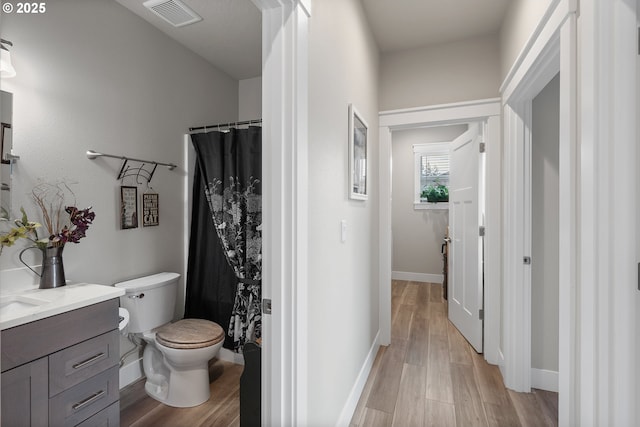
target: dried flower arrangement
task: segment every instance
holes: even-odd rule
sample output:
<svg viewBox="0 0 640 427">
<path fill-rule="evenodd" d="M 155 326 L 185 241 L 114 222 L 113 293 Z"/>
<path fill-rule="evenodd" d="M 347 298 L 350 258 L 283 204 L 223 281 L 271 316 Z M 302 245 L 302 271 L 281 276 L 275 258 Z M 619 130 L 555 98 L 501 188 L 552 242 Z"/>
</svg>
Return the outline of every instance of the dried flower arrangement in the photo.
<svg viewBox="0 0 640 427">
<path fill-rule="evenodd" d="M 73 193 L 66 184 L 51 184 L 43 183 L 35 187 L 32 191 L 32 198 L 41 211 L 43 222 L 49 237 L 39 238 L 37 230 L 43 225 L 29 220 L 25 210 L 21 208 L 22 217 L 13 221 L 15 226 L 10 228 L 7 233 L 0 235 L 0 254 L 4 246 L 11 247 L 19 238 L 25 238 L 41 249 L 63 246 L 66 242 L 79 243 L 80 239 L 86 236 L 86 232 L 95 218 L 95 214 L 90 207 L 82 210 L 75 206 L 75 196 L 73 205 L 65 205 L 65 201 L 69 193 L 73 197 Z"/>
</svg>

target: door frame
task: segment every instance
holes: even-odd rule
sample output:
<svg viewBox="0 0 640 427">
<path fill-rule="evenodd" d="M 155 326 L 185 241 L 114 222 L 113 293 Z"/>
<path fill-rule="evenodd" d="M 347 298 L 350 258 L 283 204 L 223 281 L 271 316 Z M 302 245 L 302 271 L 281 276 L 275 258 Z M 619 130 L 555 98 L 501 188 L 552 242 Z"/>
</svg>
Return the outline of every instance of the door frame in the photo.
<svg viewBox="0 0 640 427">
<path fill-rule="evenodd" d="M 380 239 L 379 252 L 380 345 L 389 345 L 391 341 L 391 283 L 392 261 L 391 182 L 391 163 L 392 132 L 420 127 L 429 127 L 483 121 L 487 121 L 486 150 L 485 259 L 485 286 L 484 357 L 489 363 L 496 364 L 500 361 L 500 320 L 502 243 L 501 180 L 501 104 L 498 98 L 488 99 L 399 110 L 383 111 L 379 113 L 379 189 L 380 193 L 379 206 L 380 213 L 379 228 Z"/>
<path fill-rule="evenodd" d="M 522 259 L 531 255 L 531 145 L 532 101 L 556 74 L 560 72 L 559 205 L 559 375 L 558 381 L 559 397 L 559 425 L 573 425 L 575 410 L 575 388 L 577 373 L 575 365 L 576 309 L 578 207 L 577 203 L 578 185 L 577 110 L 577 27 L 576 6 L 572 0 L 553 2 L 522 53 L 507 76 L 501 88 L 504 119 L 504 198 L 505 237 L 504 242 L 504 281 L 511 286 L 505 286 L 504 313 L 504 363 L 502 371 L 506 387 L 521 392 L 529 392 L 531 388 L 531 269 Z"/>
<path fill-rule="evenodd" d="M 262 298 L 271 300 L 271 313 L 262 316 L 261 426 L 308 425 L 307 400 L 307 314 L 308 201 L 307 152 L 308 130 L 308 30 L 311 13 L 311 0 L 251 0 L 262 11 L 262 106 L 263 118 L 262 129 L 263 151 L 263 251 Z"/>
</svg>

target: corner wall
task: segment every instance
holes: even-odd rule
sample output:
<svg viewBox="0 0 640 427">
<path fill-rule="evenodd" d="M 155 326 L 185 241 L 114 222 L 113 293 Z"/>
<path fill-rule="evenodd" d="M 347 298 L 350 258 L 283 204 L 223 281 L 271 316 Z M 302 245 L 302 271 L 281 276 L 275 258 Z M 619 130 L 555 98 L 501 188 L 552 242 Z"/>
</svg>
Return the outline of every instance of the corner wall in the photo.
<svg viewBox="0 0 640 427">
<path fill-rule="evenodd" d="M 309 188 L 308 315 L 308 422 L 314 426 L 331 426 L 336 424 L 376 337 L 379 328 L 378 251 L 378 97 L 378 53 L 360 2 L 356 0 L 324 0 L 314 2 L 309 31 L 309 162 L 308 166 Z M 352 102 L 368 124 L 368 201 L 357 201 L 348 199 L 348 104 Z M 347 241 L 341 243 L 340 222 L 347 220 Z"/>
</svg>

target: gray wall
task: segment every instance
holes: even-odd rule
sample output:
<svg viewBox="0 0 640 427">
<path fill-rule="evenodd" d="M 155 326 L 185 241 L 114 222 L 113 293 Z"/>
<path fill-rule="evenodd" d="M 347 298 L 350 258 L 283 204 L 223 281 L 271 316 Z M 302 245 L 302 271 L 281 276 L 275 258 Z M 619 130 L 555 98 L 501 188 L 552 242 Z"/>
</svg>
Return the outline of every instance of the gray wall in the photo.
<svg viewBox="0 0 640 427">
<path fill-rule="evenodd" d="M 535 30 L 538 24 L 553 1 L 551 0 L 511 0 L 507 11 L 504 18 L 500 33 L 500 78 L 501 84 L 504 79 Z"/>
<path fill-rule="evenodd" d="M 78 245 L 68 244 L 64 255 L 67 279 L 107 284 L 157 271 L 184 271 L 183 241 L 184 237 L 184 135 L 190 126 L 236 120 L 238 113 L 238 82 L 215 68 L 115 2 L 108 0 L 49 1 L 45 15 L 4 14 L 2 18 L 2 37 L 13 41 L 12 57 L 18 74 L 16 78 L 3 80 L 3 89 L 14 93 L 14 149 L 21 157 L 14 169 L 13 211 L 23 206 L 31 212 L 37 212 L 28 195 L 37 182 L 64 179 L 71 183 L 80 207 L 93 206 L 97 218 L 85 237 Z M 114 154 L 176 163 L 179 167 L 173 171 L 158 167 L 153 180 L 153 187 L 160 195 L 160 226 L 120 231 L 118 219 L 120 182 L 115 180 L 121 163 L 116 159 L 88 160 L 84 154 L 89 149 Z M 6 248 L 0 259 L 1 270 L 20 266 L 17 256 L 20 247 Z M 139 186 L 139 195 L 147 187 Z"/>
<path fill-rule="evenodd" d="M 393 162 L 392 185 L 392 205 L 393 261 L 392 268 L 394 272 L 405 272 L 442 275 L 442 266 L 441 245 L 448 223 L 448 210 L 414 210 L 414 161 L 413 144 L 418 144 L 432 142 L 446 142 L 451 141 L 466 131 L 468 125 L 458 125 L 406 130 L 393 132 L 392 137 L 392 156 Z"/>
<path fill-rule="evenodd" d="M 531 287 L 532 301 L 532 368 L 558 371 L 558 323 L 559 309 L 558 300 L 559 284 L 558 280 L 559 270 L 559 177 L 558 173 L 559 139 L 559 74 L 549 83 L 533 101 L 532 152 L 532 279 Z"/>
<path fill-rule="evenodd" d="M 241 80 L 238 82 L 239 86 L 239 110 L 238 121 L 244 121 L 262 118 L 262 76 L 254 78 Z"/>
<path fill-rule="evenodd" d="M 379 329 L 378 244 L 378 110 L 378 52 L 359 0 L 324 0 L 314 2 L 309 34 L 309 195 L 309 245 L 308 376 L 308 418 L 317 426 L 335 425 Z M 352 102 L 369 126 L 368 152 L 369 196 L 368 201 L 355 201 L 348 198 L 348 103 Z M 340 242 L 340 222 L 344 218 L 348 225 L 346 242 Z"/>
<path fill-rule="evenodd" d="M 380 67 L 379 106 L 380 111 L 498 97 L 500 82 L 500 62 L 499 37 L 495 35 L 436 45 L 425 48 L 382 54 Z"/>
</svg>

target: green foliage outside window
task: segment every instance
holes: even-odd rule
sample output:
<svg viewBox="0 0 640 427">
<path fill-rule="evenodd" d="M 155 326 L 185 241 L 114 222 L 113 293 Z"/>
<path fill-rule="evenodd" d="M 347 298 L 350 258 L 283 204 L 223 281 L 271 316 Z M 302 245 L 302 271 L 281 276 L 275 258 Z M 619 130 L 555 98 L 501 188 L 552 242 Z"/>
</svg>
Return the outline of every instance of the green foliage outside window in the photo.
<svg viewBox="0 0 640 427">
<path fill-rule="evenodd" d="M 442 184 L 438 183 L 434 183 L 426 186 L 422 191 L 420 196 L 423 201 L 425 199 L 429 202 L 448 202 L 449 198 L 449 194 L 448 187 Z"/>
</svg>

